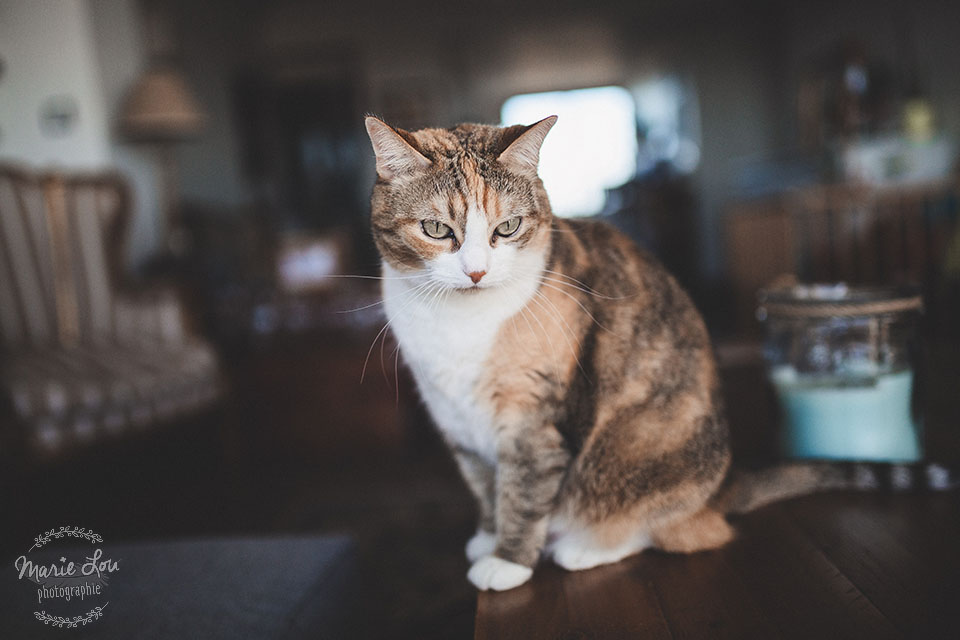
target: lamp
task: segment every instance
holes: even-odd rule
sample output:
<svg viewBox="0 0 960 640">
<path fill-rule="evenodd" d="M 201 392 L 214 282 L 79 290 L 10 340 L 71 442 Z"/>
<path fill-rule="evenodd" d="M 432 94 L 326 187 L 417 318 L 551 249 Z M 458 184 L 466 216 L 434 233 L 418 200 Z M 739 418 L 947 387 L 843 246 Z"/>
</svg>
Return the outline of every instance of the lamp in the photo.
<svg viewBox="0 0 960 640">
<path fill-rule="evenodd" d="M 147 71 L 138 81 L 129 95 L 123 110 L 121 125 L 125 134 L 132 139 L 148 142 L 173 142 L 191 139 L 198 135 L 203 125 L 204 115 L 182 76 L 171 68 L 158 67 Z"/>
<path fill-rule="evenodd" d="M 120 122 L 121 133 L 131 141 L 155 145 L 160 158 L 163 181 L 161 206 L 166 224 L 166 248 L 174 254 L 181 254 L 185 248 L 185 238 L 180 227 L 179 212 L 177 197 L 177 171 L 174 148 L 177 143 L 196 138 L 203 127 L 205 116 L 181 74 L 170 66 L 157 66 L 150 69 L 140 77 L 128 95 L 122 110 Z"/>
</svg>

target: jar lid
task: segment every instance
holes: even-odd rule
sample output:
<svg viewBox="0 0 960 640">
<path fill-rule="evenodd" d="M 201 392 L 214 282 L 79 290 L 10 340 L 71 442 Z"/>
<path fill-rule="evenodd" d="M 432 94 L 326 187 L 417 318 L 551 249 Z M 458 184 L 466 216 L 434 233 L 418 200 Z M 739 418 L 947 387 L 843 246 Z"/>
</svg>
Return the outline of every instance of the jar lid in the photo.
<svg viewBox="0 0 960 640">
<path fill-rule="evenodd" d="M 759 291 L 757 317 L 762 321 L 769 317 L 794 318 L 860 317 L 919 311 L 924 307 L 919 287 L 911 285 L 897 286 L 849 286 L 844 283 L 829 284 L 807 284 Z"/>
</svg>

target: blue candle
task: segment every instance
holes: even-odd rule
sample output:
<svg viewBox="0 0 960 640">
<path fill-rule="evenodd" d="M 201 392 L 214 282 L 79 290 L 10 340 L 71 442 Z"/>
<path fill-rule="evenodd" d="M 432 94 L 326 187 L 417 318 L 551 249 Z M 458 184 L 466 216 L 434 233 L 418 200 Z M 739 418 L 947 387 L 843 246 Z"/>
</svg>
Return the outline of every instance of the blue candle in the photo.
<svg viewBox="0 0 960 640">
<path fill-rule="evenodd" d="M 911 413 L 913 374 L 911 369 L 869 376 L 816 376 L 798 374 L 789 364 L 773 368 L 771 376 L 782 409 L 784 422 L 783 443 L 785 453 L 793 457 L 873 461 L 913 462 L 923 457 L 920 433 Z"/>
</svg>

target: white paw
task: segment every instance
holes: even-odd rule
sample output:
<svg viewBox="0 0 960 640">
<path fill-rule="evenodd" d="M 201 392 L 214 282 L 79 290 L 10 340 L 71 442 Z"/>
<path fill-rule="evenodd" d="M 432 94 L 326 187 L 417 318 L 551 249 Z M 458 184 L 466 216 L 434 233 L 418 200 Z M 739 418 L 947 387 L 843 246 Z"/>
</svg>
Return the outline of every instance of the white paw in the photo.
<svg viewBox="0 0 960 640">
<path fill-rule="evenodd" d="M 569 571 L 584 570 L 607 564 L 615 563 L 626 557 L 639 552 L 651 546 L 652 541 L 647 534 L 641 532 L 634 535 L 615 547 L 599 547 L 589 541 L 585 535 L 571 535 L 563 536 L 552 545 L 548 551 L 557 565 Z"/>
<path fill-rule="evenodd" d="M 532 568 L 517 564 L 488 554 L 474 563 L 467 574 L 468 579 L 480 590 L 491 590 L 502 591 L 514 588 L 528 581 L 532 575 Z"/>
<path fill-rule="evenodd" d="M 574 545 L 561 545 L 553 550 L 553 559 L 556 564 L 569 571 L 584 570 L 619 560 L 619 558 L 613 557 L 608 553 Z"/>
<path fill-rule="evenodd" d="M 467 542 L 465 550 L 467 559 L 472 563 L 475 562 L 484 556 L 490 555 L 494 551 L 496 544 L 496 538 L 495 534 L 482 530 L 478 530 L 472 538 Z"/>
</svg>

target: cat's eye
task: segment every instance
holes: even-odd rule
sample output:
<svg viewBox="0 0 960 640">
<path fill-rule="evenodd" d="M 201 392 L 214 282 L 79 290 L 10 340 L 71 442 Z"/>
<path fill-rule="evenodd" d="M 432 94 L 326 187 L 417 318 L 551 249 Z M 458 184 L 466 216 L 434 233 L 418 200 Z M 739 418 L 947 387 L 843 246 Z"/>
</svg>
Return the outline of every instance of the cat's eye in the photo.
<svg viewBox="0 0 960 640">
<path fill-rule="evenodd" d="M 443 239 L 453 237 L 453 230 L 447 225 L 438 221 L 432 220 L 424 220 L 421 224 L 423 232 L 428 236 L 435 239 Z"/>
<path fill-rule="evenodd" d="M 513 235 L 518 229 L 520 225 L 521 219 L 520 217 L 514 217 L 498 225 L 495 230 L 495 234 L 502 237 L 508 237 Z"/>
</svg>

